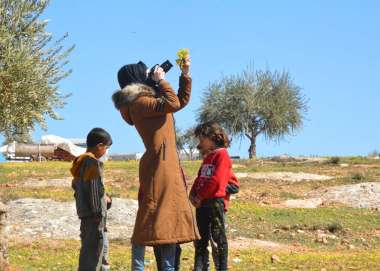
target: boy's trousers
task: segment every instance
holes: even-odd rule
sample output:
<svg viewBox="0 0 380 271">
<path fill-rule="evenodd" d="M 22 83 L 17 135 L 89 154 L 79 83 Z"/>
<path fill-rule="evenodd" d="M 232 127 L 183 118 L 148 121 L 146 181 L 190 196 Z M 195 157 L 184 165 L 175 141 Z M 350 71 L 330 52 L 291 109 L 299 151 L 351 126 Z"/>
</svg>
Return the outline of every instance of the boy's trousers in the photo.
<svg viewBox="0 0 380 271">
<path fill-rule="evenodd" d="M 195 241 L 195 254 L 194 271 L 204 271 L 209 270 L 209 253 L 207 248 L 210 240 L 212 240 L 215 244 L 215 259 L 217 271 L 223 271 L 227 270 L 228 248 L 225 226 L 224 201 L 223 198 L 211 199 L 203 203 L 201 207 L 196 209 L 196 216 L 199 232 L 201 236 L 201 240 Z"/>
<path fill-rule="evenodd" d="M 103 250 L 104 219 L 101 219 L 100 223 L 96 223 L 93 218 L 82 218 L 80 228 L 81 246 L 79 260 L 79 266 L 78 271 L 100 271 L 102 266 Z"/>
</svg>

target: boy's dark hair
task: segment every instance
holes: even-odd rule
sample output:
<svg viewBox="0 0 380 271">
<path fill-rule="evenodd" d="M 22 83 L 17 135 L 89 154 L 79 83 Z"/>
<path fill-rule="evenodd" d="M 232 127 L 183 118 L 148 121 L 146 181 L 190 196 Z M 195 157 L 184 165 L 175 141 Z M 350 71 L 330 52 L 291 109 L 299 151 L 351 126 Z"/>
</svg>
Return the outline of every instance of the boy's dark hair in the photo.
<svg viewBox="0 0 380 271">
<path fill-rule="evenodd" d="M 95 147 L 97 144 L 102 143 L 107 146 L 111 146 L 113 142 L 112 143 L 112 139 L 109 133 L 105 130 L 101 128 L 94 128 L 88 133 L 86 143 L 88 148 L 89 147 Z"/>
<path fill-rule="evenodd" d="M 202 123 L 198 125 L 195 129 L 194 133 L 196 137 L 200 137 L 201 136 L 206 137 L 210 139 L 214 142 L 217 147 L 225 147 L 225 148 L 229 147 L 230 143 L 228 136 L 221 126 L 217 123 L 213 121 L 209 121 L 209 122 Z"/>
</svg>

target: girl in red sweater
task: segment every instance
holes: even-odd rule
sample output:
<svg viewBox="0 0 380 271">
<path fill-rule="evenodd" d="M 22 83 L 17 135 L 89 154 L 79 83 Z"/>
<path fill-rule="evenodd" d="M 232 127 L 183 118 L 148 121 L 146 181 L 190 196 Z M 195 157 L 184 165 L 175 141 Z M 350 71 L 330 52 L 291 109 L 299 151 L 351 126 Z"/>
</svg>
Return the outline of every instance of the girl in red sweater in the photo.
<svg viewBox="0 0 380 271">
<path fill-rule="evenodd" d="M 225 228 L 225 218 L 224 213 L 226 209 L 229 197 L 226 192 L 227 187 L 230 179 L 236 179 L 232 172 L 232 163 L 226 148 L 229 146 L 228 136 L 220 126 L 214 122 L 207 122 L 197 126 L 195 130 L 195 135 L 199 140 L 199 145 L 197 146 L 204 158 L 196 179 L 191 189 L 190 196 L 190 200 L 196 208 L 196 218 L 201 238 L 200 240 L 195 241 L 195 254 L 194 271 L 202 271 L 209 270 L 209 255 L 207 247 L 210 239 L 216 244 L 215 259 L 218 263 L 216 267 L 217 271 L 227 270 L 228 246 Z"/>
</svg>

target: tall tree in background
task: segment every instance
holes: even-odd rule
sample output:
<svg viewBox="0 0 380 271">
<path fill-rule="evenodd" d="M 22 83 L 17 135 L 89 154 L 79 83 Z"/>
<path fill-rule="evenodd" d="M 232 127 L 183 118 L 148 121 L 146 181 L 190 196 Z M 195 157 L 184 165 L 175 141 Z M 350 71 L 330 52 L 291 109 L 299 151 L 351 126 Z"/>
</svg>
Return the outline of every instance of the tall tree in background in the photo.
<svg viewBox="0 0 380 271">
<path fill-rule="evenodd" d="M 302 127 L 304 114 L 307 110 L 307 104 L 306 100 L 300 91 L 300 87 L 295 84 L 291 78 L 288 72 L 255 71 L 249 68 L 241 74 L 234 76 L 223 77 L 222 79 L 213 83 L 205 90 L 199 111 L 198 120 L 202 122 L 211 120 L 219 122 L 233 136 L 245 136 L 250 140 L 249 155 L 250 158 L 256 157 L 256 141 L 258 135 L 263 134 L 267 139 L 279 141 L 287 135 L 292 134 Z"/>
<path fill-rule="evenodd" d="M 197 159 L 199 158 L 198 155 L 196 157 L 196 153 L 198 142 L 194 134 L 195 127 L 191 127 L 189 128 L 183 132 L 180 129 L 176 128 L 176 134 L 177 148 L 182 151 L 187 155 L 190 160 Z"/>
<path fill-rule="evenodd" d="M 0 0 L 0 133 L 6 137 L 6 141 L 20 140 L 25 141 L 30 140 L 30 133 L 37 124 L 46 129 L 46 116 L 59 120 L 59 115 L 55 112 L 55 108 L 62 108 L 68 95 L 63 95 L 58 88 L 58 82 L 70 74 L 72 70 L 64 70 L 65 66 L 68 62 L 66 59 L 75 46 L 64 49 L 63 43 L 68 34 L 53 42 L 52 35 L 45 30 L 49 20 L 40 20 L 41 15 L 48 5 L 50 1 L 38 0 Z"/>
</svg>

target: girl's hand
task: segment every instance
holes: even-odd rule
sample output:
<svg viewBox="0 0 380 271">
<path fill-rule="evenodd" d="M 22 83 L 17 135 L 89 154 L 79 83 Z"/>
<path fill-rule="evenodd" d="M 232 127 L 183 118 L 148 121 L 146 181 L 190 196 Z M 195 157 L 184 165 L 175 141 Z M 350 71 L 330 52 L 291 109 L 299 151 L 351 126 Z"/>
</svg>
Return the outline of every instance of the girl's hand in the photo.
<svg viewBox="0 0 380 271">
<path fill-rule="evenodd" d="M 181 70 L 183 75 L 190 75 L 190 70 L 191 60 L 188 56 L 188 58 L 186 58 L 185 63 L 182 65 L 180 67 Z"/>
<path fill-rule="evenodd" d="M 195 197 L 191 195 L 190 194 L 189 200 L 190 198 L 190 201 L 195 208 L 199 208 L 201 206 L 201 202 L 195 195 Z"/>
</svg>

